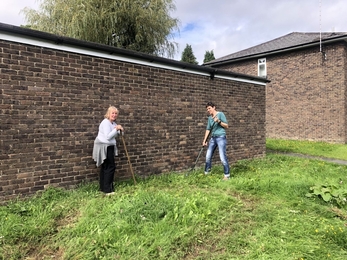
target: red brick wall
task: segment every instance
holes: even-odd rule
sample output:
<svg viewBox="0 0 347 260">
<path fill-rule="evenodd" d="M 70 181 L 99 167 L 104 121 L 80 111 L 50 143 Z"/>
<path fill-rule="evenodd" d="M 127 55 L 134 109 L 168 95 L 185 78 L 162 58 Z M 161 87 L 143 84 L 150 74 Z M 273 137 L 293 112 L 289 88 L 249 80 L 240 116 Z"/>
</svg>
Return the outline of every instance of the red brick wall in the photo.
<svg viewBox="0 0 347 260">
<path fill-rule="evenodd" d="M 145 176 L 166 172 L 187 170 L 192 166 L 200 149 L 204 134 L 207 117 L 205 106 L 206 102 L 211 100 L 217 104 L 217 108 L 225 113 L 229 121 L 228 138 L 228 154 L 231 164 L 237 160 L 262 156 L 265 152 L 265 86 L 216 78 L 212 80 L 206 76 L 140 65 L 135 64 L 4 41 L 0 41 L 0 102 L 1 115 L 0 198 L 9 199 L 21 195 L 31 194 L 50 185 L 71 188 L 83 181 L 93 181 L 97 179 L 99 171 L 91 157 L 94 140 L 97 134 L 99 125 L 108 106 L 114 105 L 121 109 L 118 122 L 124 126 L 126 144 L 135 174 Z M 129 178 L 131 175 L 121 140 L 117 140 L 120 154 L 117 161 L 116 179 Z M 198 167 L 205 163 L 202 155 Z M 219 162 L 217 155 L 215 161 Z"/>
<path fill-rule="evenodd" d="M 319 51 L 319 46 L 313 48 L 287 53 L 261 57 L 266 58 L 267 72 L 267 78 L 272 81 L 266 85 L 266 129 L 267 137 L 272 138 L 294 139 L 324 141 L 340 143 L 346 143 L 346 71 L 347 67 L 346 44 L 339 43 L 322 47 L 326 58 Z M 257 75 L 257 66 L 258 58 L 244 62 L 236 62 L 230 65 L 221 67 L 232 71 L 252 75 Z"/>
</svg>

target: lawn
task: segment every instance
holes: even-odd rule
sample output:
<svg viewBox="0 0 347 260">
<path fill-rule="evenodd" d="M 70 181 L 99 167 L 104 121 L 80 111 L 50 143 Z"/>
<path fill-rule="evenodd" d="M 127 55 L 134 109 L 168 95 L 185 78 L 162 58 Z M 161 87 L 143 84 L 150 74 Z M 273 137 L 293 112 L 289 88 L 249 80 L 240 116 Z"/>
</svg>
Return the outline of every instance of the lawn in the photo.
<svg viewBox="0 0 347 260">
<path fill-rule="evenodd" d="M 346 210 L 347 182 L 347 167 L 322 161 L 291 157 L 279 154 L 269 154 L 264 158 L 240 161 L 232 165 L 231 180 L 222 182 L 222 167 L 215 166 L 211 174 L 205 176 L 202 169 L 198 169 L 187 176 L 185 173 L 173 173 L 137 180 L 137 186 L 130 182 L 117 183 L 117 190 L 114 196 L 106 197 L 101 194 L 96 183 L 85 184 L 73 190 L 50 188 L 27 200 L 15 200 L 0 208 L 0 259 L 175 259 L 294 259 L 335 259 L 347 259 L 347 214 Z M 334 144 L 309 143 L 310 149 L 305 149 L 305 142 L 292 145 L 307 150 L 321 151 L 321 156 L 326 156 L 325 151 L 335 150 L 335 146 L 342 147 Z M 271 149 L 275 149 L 276 140 L 271 140 Z"/>
<path fill-rule="evenodd" d="M 332 144 L 323 142 L 303 141 L 287 140 L 271 139 L 267 139 L 266 146 L 267 144 L 267 149 L 278 151 L 287 152 L 298 153 L 316 156 L 345 160 L 347 160 L 347 145 L 341 144 Z"/>
</svg>

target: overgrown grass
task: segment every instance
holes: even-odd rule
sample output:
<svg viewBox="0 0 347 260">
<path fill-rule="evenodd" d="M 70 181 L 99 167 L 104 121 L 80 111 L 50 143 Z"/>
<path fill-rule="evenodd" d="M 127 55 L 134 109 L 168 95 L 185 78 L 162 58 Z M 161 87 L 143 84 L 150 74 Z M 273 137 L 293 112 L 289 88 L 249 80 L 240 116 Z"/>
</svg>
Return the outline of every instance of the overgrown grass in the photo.
<svg viewBox="0 0 347 260">
<path fill-rule="evenodd" d="M 86 184 L 74 190 L 69 191 L 51 188 L 26 201 L 16 200 L 0 208 L 0 259 L 247 259 L 313 259 L 347 259 L 347 219 L 346 206 L 340 206 L 326 202 L 319 197 L 309 198 L 305 196 L 316 183 L 334 183 L 347 190 L 347 167 L 320 161 L 269 154 L 266 158 L 239 162 L 232 166 L 232 178 L 228 181 L 222 181 L 222 168 L 218 166 L 214 167 L 211 175 L 205 176 L 202 170 L 198 170 L 189 175 L 175 173 L 138 180 L 136 187 L 130 182 L 119 183 L 115 196 L 106 197 L 99 193 L 97 184 Z"/>
<path fill-rule="evenodd" d="M 332 144 L 323 142 L 303 141 L 292 140 L 272 139 L 267 139 L 266 143 L 267 149 L 285 152 L 289 152 L 305 154 L 316 156 L 339 159 L 343 160 L 347 160 L 347 145 L 341 144 Z"/>
</svg>

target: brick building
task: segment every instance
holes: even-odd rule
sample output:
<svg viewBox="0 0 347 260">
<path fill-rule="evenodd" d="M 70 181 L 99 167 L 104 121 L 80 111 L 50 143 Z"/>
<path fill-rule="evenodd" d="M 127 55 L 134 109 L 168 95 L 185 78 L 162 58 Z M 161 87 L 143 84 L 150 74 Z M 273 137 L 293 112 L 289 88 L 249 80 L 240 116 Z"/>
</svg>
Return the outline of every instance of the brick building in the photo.
<svg viewBox="0 0 347 260">
<path fill-rule="evenodd" d="M 224 111 L 229 121 L 228 138 L 228 156 L 231 163 L 241 159 L 261 157 L 265 154 L 265 88 L 267 79 L 195 65 L 89 42 L 82 41 L 0 23 L 0 120 L 0 196 L 1 200 L 34 193 L 49 186 L 72 187 L 81 182 L 97 180 L 99 171 L 91 157 L 93 144 L 98 131 L 98 127 L 109 105 L 116 105 L 120 111 L 118 123 L 124 125 L 126 146 L 134 172 L 139 176 L 146 176 L 166 172 L 187 170 L 192 166 L 201 147 L 207 120 L 205 104 L 209 101 L 215 102 L 219 110 Z M 122 141 L 118 140 L 119 155 L 117 159 L 116 179 L 131 177 Z M 197 166 L 204 164 L 203 155 Z"/>
<path fill-rule="evenodd" d="M 266 87 L 266 129 L 267 137 L 274 138 L 309 140 L 343 143 L 347 143 L 347 113 L 346 109 L 347 71 L 347 33 L 301 33 L 295 32 L 261 44 L 214 60 L 203 65 L 215 68 L 264 77 L 272 80 Z"/>
</svg>

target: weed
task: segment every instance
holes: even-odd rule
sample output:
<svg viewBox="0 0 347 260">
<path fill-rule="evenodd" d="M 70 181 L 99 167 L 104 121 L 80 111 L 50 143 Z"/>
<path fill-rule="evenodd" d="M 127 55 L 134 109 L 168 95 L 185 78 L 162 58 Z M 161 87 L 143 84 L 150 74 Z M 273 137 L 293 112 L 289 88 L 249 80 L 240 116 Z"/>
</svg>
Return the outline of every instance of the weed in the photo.
<svg viewBox="0 0 347 260">
<path fill-rule="evenodd" d="M 339 185 L 335 184 L 318 184 L 314 186 L 310 187 L 311 192 L 305 195 L 308 197 L 317 197 L 321 198 L 326 202 L 327 202 L 338 205 L 340 207 L 344 207 L 347 203 L 347 189 L 340 185 L 343 183 L 341 181 Z"/>
</svg>

